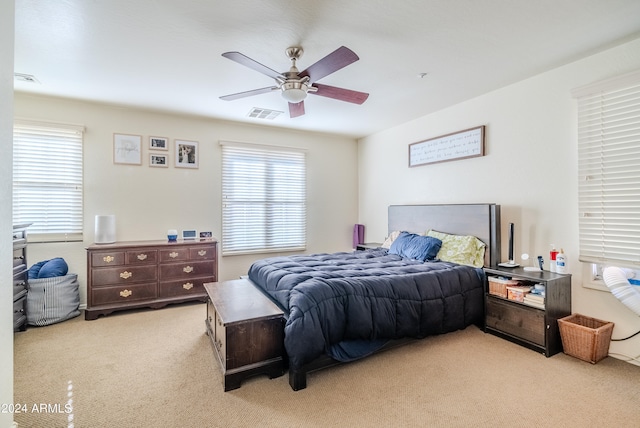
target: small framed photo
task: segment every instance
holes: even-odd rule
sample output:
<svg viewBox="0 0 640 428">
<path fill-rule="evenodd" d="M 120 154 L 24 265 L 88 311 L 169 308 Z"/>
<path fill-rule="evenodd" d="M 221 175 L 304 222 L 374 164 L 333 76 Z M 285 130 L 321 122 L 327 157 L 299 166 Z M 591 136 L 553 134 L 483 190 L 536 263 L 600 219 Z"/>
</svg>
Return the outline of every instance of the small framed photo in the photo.
<svg viewBox="0 0 640 428">
<path fill-rule="evenodd" d="M 203 232 L 199 232 L 200 241 L 201 240 L 209 240 L 213 238 L 212 232 L 208 231 L 201 231 Z"/>
<path fill-rule="evenodd" d="M 183 168 L 198 168 L 198 142 L 193 141 L 179 140 L 175 139 L 175 166 Z"/>
<path fill-rule="evenodd" d="M 139 135 L 131 135 L 114 133 L 114 163 L 119 164 L 142 165 L 142 158 L 141 154 L 142 150 L 141 143 L 143 138 Z"/>
<path fill-rule="evenodd" d="M 168 138 L 162 137 L 158 137 L 150 136 L 149 139 L 149 149 L 152 150 L 168 150 L 168 146 L 169 142 Z"/>
<path fill-rule="evenodd" d="M 182 231 L 182 239 L 185 240 L 195 240 L 197 236 L 197 234 L 196 230 L 188 229 Z"/>
<path fill-rule="evenodd" d="M 149 166 L 152 167 L 168 167 L 168 155 L 164 154 L 150 153 L 149 162 Z"/>
</svg>

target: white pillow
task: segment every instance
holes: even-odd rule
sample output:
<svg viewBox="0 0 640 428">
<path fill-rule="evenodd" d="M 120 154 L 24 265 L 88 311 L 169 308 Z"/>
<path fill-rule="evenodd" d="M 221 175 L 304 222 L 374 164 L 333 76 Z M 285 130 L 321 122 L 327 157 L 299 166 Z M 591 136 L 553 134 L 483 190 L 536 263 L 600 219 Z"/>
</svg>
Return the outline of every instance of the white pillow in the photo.
<svg viewBox="0 0 640 428">
<path fill-rule="evenodd" d="M 389 249 L 394 241 L 396 240 L 399 235 L 400 235 L 401 231 L 393 231 L 385 240 L 381 247 L 384 248 Z"/>
</svg>

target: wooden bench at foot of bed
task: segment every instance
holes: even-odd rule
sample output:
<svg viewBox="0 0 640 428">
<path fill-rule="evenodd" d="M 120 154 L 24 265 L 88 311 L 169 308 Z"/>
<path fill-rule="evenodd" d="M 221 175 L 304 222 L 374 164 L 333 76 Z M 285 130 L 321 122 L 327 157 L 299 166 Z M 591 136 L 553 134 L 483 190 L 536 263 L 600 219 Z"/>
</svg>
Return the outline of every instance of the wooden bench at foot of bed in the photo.
<svg viewBox="0 0 640 428">
<path fill-rule="evenodd" d="M 284 327 L 284 313 L 246 279 L 208 283 L 204 284 L 208 297 L 206 328 L 214 349 L 222 368 L 224 389 L 226 391 L 239 388 L 245 378 L 259 374 L 266 374 L 271 378 L 279 377 L 285 373 Z"/>
</svg>

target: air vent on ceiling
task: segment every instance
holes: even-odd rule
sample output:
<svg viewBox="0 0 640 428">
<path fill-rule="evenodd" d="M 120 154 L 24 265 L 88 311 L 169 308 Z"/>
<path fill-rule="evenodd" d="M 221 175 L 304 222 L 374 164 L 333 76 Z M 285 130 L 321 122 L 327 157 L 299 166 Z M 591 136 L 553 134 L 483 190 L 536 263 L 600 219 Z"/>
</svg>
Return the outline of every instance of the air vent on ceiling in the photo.
<svg viewBox="0 0 640 428">
<path fill-rule="evenodd" d="M 30 83 L 40 83 L 36 77 L 35 79 L 35 76 L 27 74 L 21 73 L 14 73 L 14 79 L 20 81 Z"/>
<path fill-rule="evenodd" d="M 248 113 L 248 117 L 260 119 L 274 120 L 278 116 L 283 113 L 282 111 L 270 110 L 271 109 L 257 108 L 255 107 Z"/>
</svg>

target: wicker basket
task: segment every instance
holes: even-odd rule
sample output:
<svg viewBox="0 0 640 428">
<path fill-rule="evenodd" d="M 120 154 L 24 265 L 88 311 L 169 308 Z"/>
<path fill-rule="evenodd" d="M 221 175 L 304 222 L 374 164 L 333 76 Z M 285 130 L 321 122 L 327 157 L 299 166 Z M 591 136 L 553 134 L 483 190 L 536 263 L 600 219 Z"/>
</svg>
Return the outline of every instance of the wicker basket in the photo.
<svg viewBox="0 0 640 428">
<path fill-rule="evenodd" d="M 594 364 L 607 357 L 614 323 L 593 318 L 578 314 L 574 314 L 558 320 L 559 328 L 565 355 L 566 354 Z"/>
<path fill-rule="evenodd" d="M 488 277 L 489 289 L 490 294 L 502 297 L 506 299 L 508 296 L 507 290 L 507 286 L 516 286 L 520 283 L 517 281 L 490 276 Z"/>
</svg>

